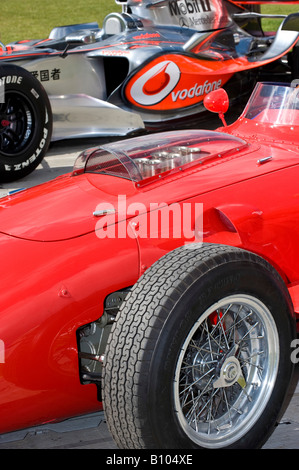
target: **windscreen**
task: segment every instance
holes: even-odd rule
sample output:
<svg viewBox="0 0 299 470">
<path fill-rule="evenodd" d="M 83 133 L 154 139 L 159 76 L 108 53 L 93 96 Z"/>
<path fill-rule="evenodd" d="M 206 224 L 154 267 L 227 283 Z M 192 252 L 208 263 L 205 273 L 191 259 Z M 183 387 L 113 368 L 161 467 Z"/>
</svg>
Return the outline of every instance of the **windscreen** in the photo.
<svg viewBox="0 0 299 470">
<path fill-rule="evenodd" d="M 243 116 L 248 119 L 253 120 L 264 124 L 280 126 L 288 125 L 299 126 L 299 87 L 278 84 L 264 83 L 257 84 L 253 93 L 244 111 Z"/>
<path fill-rule="evenodd" d="M 129 179 L 135 182 L 140 182 L 164 176 L 170 173 L 179 172 L 197 165 L 202 165 L 214 159 L 218 159 L 247 145 L 246 142 L 236 137 L 219 132 L 194 130 L 167 132 L 139 137 L 108 144 L 89 152 L 86 158 L 79 157 L 79 161 L 84 165 L 84 172 L 89 173 L 104 174 Z M 74 172 L 78 172 L 78 168 L 74 168 Z"/>
</svg>

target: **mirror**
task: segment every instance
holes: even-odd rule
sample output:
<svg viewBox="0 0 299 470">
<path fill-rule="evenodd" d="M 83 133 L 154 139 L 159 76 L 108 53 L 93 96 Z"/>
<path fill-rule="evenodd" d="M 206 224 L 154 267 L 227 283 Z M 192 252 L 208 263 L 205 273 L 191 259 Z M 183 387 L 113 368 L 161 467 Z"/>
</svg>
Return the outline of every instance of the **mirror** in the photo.
<svg viewBox="0 0 299 470">
<path fill-rule="evenodd" d="M 229 99 L 227 93 L 223 88 L 219 88 L 210 92 L 210 93 L 205 96 L 204 101 L 204 105 L 207 110 L 211 112 L 218 113 L 219 116 L 225 126 L 227 125 L 224 119 L 224 113 L 226 113 L 229 107 Z"/>
<path fill-rule="evenodd" d="M 72 33 L 64 38 L 67 43 L 74 44 L 80 43 L 87 44 L 92 44 L 96 42 L 96 36 L 94 32 L 82 33 L 80 33 L 80 31 L 77 33 Z"/>
</svg>

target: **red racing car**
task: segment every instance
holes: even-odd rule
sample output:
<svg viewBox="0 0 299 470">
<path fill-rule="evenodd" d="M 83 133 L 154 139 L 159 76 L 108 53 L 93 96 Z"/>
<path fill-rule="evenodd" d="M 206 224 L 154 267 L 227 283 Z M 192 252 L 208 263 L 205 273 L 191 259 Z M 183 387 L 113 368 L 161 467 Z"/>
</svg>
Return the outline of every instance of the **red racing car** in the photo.
<svg viewBox="0 0 299 470">
<path fill-rule="evenodd" d="M 101 136 L 127 136 L 137 132 L 170 130 L 176 128 L 198 126 L 198 118 L 202 117 L 204 96 L 214 88 L 224 87 L 232 99 L 238 100 L 252 90 L 262 67 L 271 65 L 271 80 L 278 60 L 289 54 L 289 63 L 279 61 L 279 74 L 284 73 L 289 81 L 296 70 L 292 49 L 299 37 L 299 12 L 282 19 L 277 34 L 265 35 L 258 27 L 259 14 L 226 0 L 124 0 L 116 3 L 122 3 L 122 13 L 110 13 L 104 20 L 101 28 L 97 23 L 62 26 L 53 29 L 47 38 L 40 40 L 23 40 L 0 47 L 0 182 L 16 180 L 30 173 L 41 162 L 51 140 Z"/>
<path fill-rule="evenodd" d="M 299 89 L 294 87 L 267 83 L 257 85 L 241 117 L 233 124 L 214 131 L 200 130 L 173 131 L 111 143 L 85 151 L 78 157 L 72 173 L 0 200 L 1 294 L 0 351 L 0 429 L 2 433 L 104 409 L 110 430 L 119 447 L 183 449 L 208 448 L 255 448 L 261 446 L 272 431 L 282 409 L 296 359 L 296 322 L 299 313 L 298 182 Z M 224 89 L 209 94 L 205 106 L 223 116 L 229 104 Z"/>
</svg>

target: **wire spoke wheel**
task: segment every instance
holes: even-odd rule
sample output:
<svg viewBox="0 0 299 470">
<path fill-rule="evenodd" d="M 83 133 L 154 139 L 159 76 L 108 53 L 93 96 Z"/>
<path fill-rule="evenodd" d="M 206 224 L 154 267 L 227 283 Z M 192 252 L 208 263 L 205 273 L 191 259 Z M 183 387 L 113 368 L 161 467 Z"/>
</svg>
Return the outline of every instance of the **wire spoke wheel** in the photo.
<svg viewBox="0 0 299 470">
<path fill-rule="evenodd" d="M 178 360 L 174 383 L 175 405 L 180 423 L 188 436 L 199 445 L 207 447 L 222 447 L 238 439 L 238 434 L 244 434 L 248 425 L 252 427 L 259 416 L 272 391 L 278 369 L 279 345 L 277 329 L 268 309 L 257 299 L 243 295 L 226 298 L 209 309 L 194 326 L 187 337 Z"/>
<path fill-rule="evenodd" d="M 290 358 L 292 340 L 296 334 L 292 305 L 287 289 L 281 277 L 269 263 L 253 253 L 233 247 L 211 244 L 189 248 L 181 247 L 167 254 L 146 271 L 129 293 L 119 312 L 107 345 L 104 372 L 103 399 L 108 426 L 118 446 L 126 448 L 169 449 L 252 449 L 261 448 L 273 430 L 283 411 L 293 370 Z"/>
</svg>

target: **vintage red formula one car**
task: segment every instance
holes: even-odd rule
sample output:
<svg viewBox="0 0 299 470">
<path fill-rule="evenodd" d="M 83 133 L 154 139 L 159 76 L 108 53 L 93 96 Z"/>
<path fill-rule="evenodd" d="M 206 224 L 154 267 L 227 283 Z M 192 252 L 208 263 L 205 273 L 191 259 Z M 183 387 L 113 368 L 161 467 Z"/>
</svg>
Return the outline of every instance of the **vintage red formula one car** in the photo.
<svg viewBox="0 0 299 470">
<path fill-rule="evenodd" d="M 1 47 L 0 52 L 0 85 L 5 88 L 5 92 L 0 90 L 0 181 L 13 181 L 31 172 L 41 161 L 51 140 L 100 136 L 125 136 L 133 132 L 159 130 L 198 125 L 198 119 L 204 109 L 202 104 L 204 96 L 214 88 L 225 87 L 231 99 L 238 99 L 253 88 L 260 68 L 274 62 L 285 55 L 296 44 L 299 33 L 299 13 L 284 18 L 276 35 L 268 36 L 248 29 L 248 25 L 255 21 L 257 13 L 250 12 L 230 1 L 222 0 L 127 0 L 119 2 L 123 5 L 123 13 L 111 13 L 104 20 L 101 28 L 95 23 L 56 27 L 44 40 L 24 40 Z M 285 65 L 282 71 L 292 74 L 293 66 Z"/>
<path fill-rule="evenodd" d="M 261 446 L 272 430 L 281 412 L 292 376 L 296 322 L 299 312 L 298 178 L 299 114 L 299 89 L 284 85 L 258 84 L 241 117 L 233 124 L 214 131 L 202 130 L 173 131 L 111 143 L 85 151 L 78 158 L 72 172 L 42 185 L 0 199 L 1 297 L 0 332 L 0 429 L 2 433 L 104 409 L 110 430 L 119 448 L 255 448 Z M 206 106 L 223 117 L 228 105 L 224 89 L 213 91 L 206 99 Z"/>
</svg>

